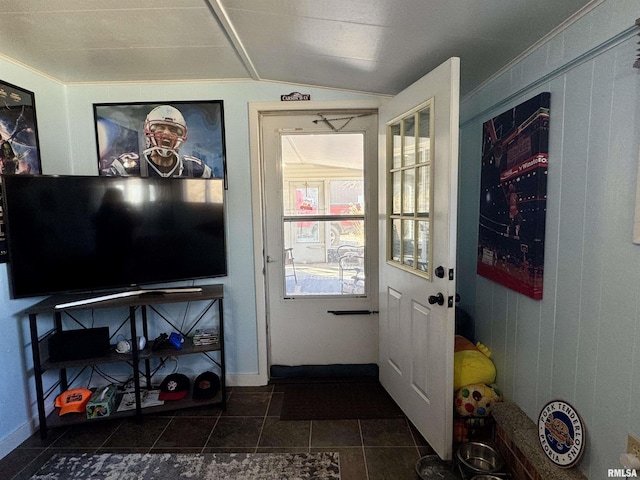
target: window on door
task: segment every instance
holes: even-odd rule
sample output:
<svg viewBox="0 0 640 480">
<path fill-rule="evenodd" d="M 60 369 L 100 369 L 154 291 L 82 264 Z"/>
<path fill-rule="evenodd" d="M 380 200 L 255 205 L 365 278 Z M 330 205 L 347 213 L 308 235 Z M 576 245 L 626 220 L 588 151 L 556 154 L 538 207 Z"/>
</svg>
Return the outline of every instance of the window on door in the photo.
<svg viewBox="0 0 640 480">
<path fill-rule="evenodd" d="M 389 216 L 387 224 L 388 246 L 387 259 L 388 263 L 430 279 L 430 265 L 432 261 L 432 220 L 431 216 L 433 171 L 432 158 L 432 101 L 428 101 L 401 118 L 394 120 L 388 125 L 387 132 L 390 164 L 388 172 L 389 191 L 388 206 Z"/>
<path fill-rule="evenodd" d="M 285 297 L 328 295 L 351 296 L 364 296 L 367 292 L 367 273 L 365 229 L 364 158 L 364 133 L 309 133 L 305 134 L 281 134 L 280 139 L 282 182 L 283 220 Z"/>
</svg>

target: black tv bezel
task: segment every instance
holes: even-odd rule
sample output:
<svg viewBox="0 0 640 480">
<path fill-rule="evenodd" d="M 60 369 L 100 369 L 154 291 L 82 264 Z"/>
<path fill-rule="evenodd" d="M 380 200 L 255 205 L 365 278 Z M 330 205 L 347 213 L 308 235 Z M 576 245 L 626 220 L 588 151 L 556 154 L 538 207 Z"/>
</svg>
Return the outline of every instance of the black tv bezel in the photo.
<svg viewBox="0 0 640 480">
<path fill-rule="evenodd" d="M 221 186 L 222 200 L 221 208 L 223 231 L 223 242 L 224 250 L 222 259 L 223 271 L 195 276 L 178 276 L 140 282 L 106 284 L 102 285 L 93 284 L 85 288 L 62 288 L 27 291 L 23 288 L 18 288 L 14 280 L 14 268 L 12 260 L 14 253 L 11 246 L 11 211 L 5 201 L 5 177 L 52 178 L 68 178 L 79 179 L 86 178 L 103 182 L 137 180 L 159 181 L 154 177 L 117 177 L 78 175 L 12 175 L 0 177 L 3 209 L 3 217 L 5 241 L 7 252 L 6 258 L 9 293 L 11 299 L 21 299 L 62 295 L 96 295 L 100 296 L 136 292 L 150 293 L 155 291 L 160 292 L 170 292 L 179 289 L 194 287 L 194 280 L 202 280 L 220 278 L 228 275 L 228 250 L 226 216 L 226 192 L 223 179 L 179 178 L 167 178 L 166 181 L 186 181 L 219 182 Z M 190 285 L 184 286 L 187 282 Z"/>
</svg>

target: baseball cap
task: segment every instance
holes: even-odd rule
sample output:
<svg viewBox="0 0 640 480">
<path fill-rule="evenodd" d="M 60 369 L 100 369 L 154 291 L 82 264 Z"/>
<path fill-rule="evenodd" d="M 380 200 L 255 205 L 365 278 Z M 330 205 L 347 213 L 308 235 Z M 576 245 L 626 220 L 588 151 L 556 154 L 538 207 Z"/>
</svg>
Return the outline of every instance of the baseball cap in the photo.
<svg viewBox="0 0 640 480">
<path fill-rule="evenodd" d="M 159 400 L 178 400 L 185 397 L 190 387 L 190 381 L 186 375 L 177 373 L 174 373 L 167 376 L 160 385 Z"/>
<path fill-rule="evenodd" d="M 214 372 L 206 371 L 199 375 L 194 382 L 193 393 L 193 400 L 201 400 L 214 398 L 220 387 L 220 379 Z"/>
<path fill-rule="evenodd" d="M 55 406 L 60 408 L 59 416 L 69 413 L 84 413 L 86 410 L 86 405 L 91 397 L 93 392 L 91 390 L 83 388 L 75 388 L 66 391 L 57 396 L 55 402 Z"/>
</svg>

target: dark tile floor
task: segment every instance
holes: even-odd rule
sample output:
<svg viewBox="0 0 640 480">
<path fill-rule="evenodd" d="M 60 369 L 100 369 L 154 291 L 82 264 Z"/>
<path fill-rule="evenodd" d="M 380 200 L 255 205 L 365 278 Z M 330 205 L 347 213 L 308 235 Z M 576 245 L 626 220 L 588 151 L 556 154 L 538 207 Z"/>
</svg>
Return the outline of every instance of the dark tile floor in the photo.
<svg viewBox="0 0 640 480">
<path fill-rule="evenodd" d="M 130 419 L 78 424 L 71 427 L 50 430 L 46 440 L 41 440 L 38 432 L 0 461 L 0 480 L 26 480 L 55 453 L 65 452 L 100 453 L 114 452 L 147 453 L 181 452 L 186 453 L 235 452 L 298 452 L 339 451 L 342 480 L 416 480 L 415 465 L 420 456 L 433 453 L 427 443 L 405 418 L 387 419 L 359 419 L 308 421 L 286 421 L 278 419 L 283 397 L 283 385 L 276 384 L 263 387 L 229 387 L 226 411 L 211 407 L 176 411 L 160 416 L 146 416 L 141 425 Z"/>
</svg>

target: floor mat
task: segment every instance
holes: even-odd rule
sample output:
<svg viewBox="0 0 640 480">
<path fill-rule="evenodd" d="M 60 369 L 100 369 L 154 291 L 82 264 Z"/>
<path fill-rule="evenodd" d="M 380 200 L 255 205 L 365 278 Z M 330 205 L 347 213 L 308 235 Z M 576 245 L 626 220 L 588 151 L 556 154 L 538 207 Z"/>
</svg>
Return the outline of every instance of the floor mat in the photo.
<svg viewBox="0 0 640 480">
<path fill-rule="evenodd" d="M 321 382 L 313 383 L 299 383 L 287 384 L 284 389 L 283 403 L 280 416 L 280 420 L 309 420 L 342 419 L 393 418 L 400 418 L 405 416 L 399 407 L 379 383 L 375 382 L 359 382 L 355 383 L 343 382 L 329 383 Z"/>
</svg>

